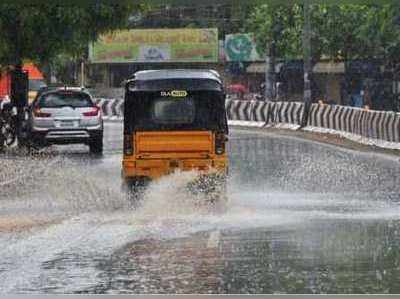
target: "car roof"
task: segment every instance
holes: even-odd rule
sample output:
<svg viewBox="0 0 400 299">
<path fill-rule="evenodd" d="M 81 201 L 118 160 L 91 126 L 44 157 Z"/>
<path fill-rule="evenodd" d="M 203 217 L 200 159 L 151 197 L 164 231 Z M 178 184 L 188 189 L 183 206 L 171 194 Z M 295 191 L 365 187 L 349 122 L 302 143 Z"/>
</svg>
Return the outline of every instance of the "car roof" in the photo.
<svg viewBox="0 0 400 299">
<path fill-rule="evenodd" d="M 66 86 L 64 87 L 58 87 L 57 90 L 61 90 L 62 92 L 62 90 L 71 91 L 85 91 L 85 88 L 83 87 L 70 87 Z"/>
<path fill-rule="evenodd" d="M 149 80 L 158 80 L 179 79 L 207 79 L 216 81 L 222 84 L 221 78 L 217 71 L 211 70 L 182 69 L 166 69 L 164 70 L 151 70 L 139 71 L 135 73 L 131 79 L 134 80 L 146 81 Z"/>
</svg>

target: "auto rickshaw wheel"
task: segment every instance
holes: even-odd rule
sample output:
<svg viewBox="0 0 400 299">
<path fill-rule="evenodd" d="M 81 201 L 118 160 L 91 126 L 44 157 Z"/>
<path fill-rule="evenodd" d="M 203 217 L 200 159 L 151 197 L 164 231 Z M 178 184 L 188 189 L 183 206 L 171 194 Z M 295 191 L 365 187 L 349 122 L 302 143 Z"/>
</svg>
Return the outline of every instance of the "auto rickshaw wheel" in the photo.
<svg viewBox="0 0 400 299">
<path fill-rule="evenodd" d="M 212 174 L 201 175 L 192 182 L 189 183 L 187 187 L 190 193 L 196 196 L 200 194 L 204 196 L 208 204 L 217 207 L 222 207 L 226 206 L 228 201 L 227 190 L 227 178 L 225 174 L 214 173 Z"/>
<path fill-rule="evenodd" d="M 136 207 L 140 202 L 143 198 L 146 188 L 148 184 L 149 183 L 147 179 L 143 178 L 128 178 L 130 179 L 125 179 L 123 183 L 123 190 L 125 193 L 127 201 L 128 201 Z"/>
</svg>

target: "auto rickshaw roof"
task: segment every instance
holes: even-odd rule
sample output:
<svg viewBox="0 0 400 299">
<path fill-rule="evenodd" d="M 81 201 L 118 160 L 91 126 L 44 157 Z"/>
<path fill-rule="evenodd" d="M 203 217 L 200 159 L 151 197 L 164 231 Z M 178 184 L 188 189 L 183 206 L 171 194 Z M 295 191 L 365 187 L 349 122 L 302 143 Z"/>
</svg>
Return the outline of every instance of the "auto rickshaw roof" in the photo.
<svg viewBox="0 0 400 299">
<path fill-rule="evenodd" d="M 216 71 L 212 70 L 207 70 L 185 69 L 166 69 L 164 70 L 151 70 L 139 71 L 135 73 L 131 79 L 135 81 L 163 80 L 176 79 L 205 79 L 217 81 L 218 83 L 222 84 L 220 76 Z"/>
</svg>

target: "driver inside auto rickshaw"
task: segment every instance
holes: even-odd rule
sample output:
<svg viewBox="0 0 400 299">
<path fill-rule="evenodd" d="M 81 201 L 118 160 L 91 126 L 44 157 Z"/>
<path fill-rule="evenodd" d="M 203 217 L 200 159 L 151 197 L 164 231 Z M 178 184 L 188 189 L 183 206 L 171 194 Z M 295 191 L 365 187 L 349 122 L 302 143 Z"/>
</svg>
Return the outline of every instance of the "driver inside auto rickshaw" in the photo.
<svg viewBox="0 0 400 299">
<path fill-rule="evenodd" d="M 222 82 L 217 72 L 209 70 L 152 70 L 136 72 L 132 78 L 125 83 L 124 126 L 124 152 L 122 166 L 122 176 L 131 198 L 135 198 L 139 191 L 148 181 L 160 178 L 176 171 L 199 171 L 199 176 L 193 184 L 195 191 L 204 190 L 212 202 L 221 199 L 221 194 L 225 198 L 225 189 L 228 164 L 226 150 L 226 146 L 228 130 L 225 106 L 225 94 Z"/>
</svg>

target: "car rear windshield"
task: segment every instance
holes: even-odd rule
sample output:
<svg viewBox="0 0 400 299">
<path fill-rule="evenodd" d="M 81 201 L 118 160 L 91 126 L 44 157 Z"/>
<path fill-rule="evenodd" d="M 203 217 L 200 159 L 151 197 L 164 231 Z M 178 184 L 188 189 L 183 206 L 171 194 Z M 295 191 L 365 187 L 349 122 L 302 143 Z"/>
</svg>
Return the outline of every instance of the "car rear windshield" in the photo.
<svg viewBox="0 0 400 299">
<path fill-rule="evenodd" d="M 93 103 L 90 98 L 90 96 L 84 93 L 70 92 L 65 92 L 61 93 L 52 93 L 43 95 L 39 98 L 38 105 L 41 107 L 50 108 L 71 107 L 75 108 L 88 107 L 92 107 Z"/>
<path fill-rule="evenodd" d="M 154 100 L 152 111 L 152 118 L 155 123 L 164 124 L 189 124 L 193 122 L 195 117 L 195 104 L 193 98 L 179 98 L 169 97 L 167 98 L 159 98 Z"/>
</svg>

